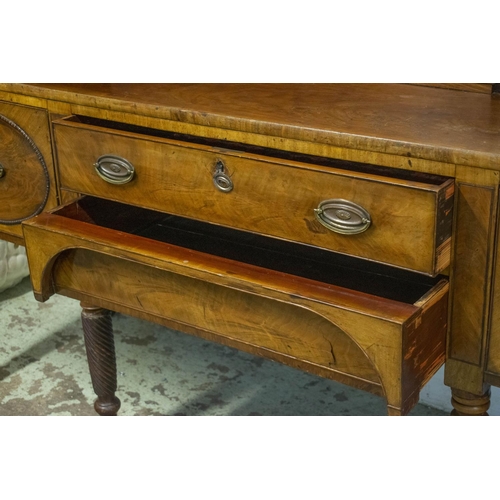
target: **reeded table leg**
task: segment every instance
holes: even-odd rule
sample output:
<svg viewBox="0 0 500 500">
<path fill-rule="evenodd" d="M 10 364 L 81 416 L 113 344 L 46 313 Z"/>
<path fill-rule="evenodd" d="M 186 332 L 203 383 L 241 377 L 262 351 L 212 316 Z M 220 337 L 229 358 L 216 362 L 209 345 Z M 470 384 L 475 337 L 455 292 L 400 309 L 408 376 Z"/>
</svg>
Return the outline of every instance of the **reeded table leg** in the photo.
<svg viewBox="0 0 500 500">
<path fill-rule="evenodd" d="M 108 310 L 81 303 L 82 309 L 82 322 L 87 355 L 93 388 L 98 397 L 94 405 L 95 410 L 102 416 L 115 416 L 120 408 L 120 400 L 114 395 L 117 388 L 117 376 L 115 352 L 111 314 Z"/>
<path fill-rule="evenodd" d="M 450 415 L 461 416 L 488 416 L 487 410 L 489 409 L 491 391 L 489 386 L 483 395 L 477 395 L 456 389 L 452 389 L 452 399 L 451 401 L 454 408 Z"/>
</svg>

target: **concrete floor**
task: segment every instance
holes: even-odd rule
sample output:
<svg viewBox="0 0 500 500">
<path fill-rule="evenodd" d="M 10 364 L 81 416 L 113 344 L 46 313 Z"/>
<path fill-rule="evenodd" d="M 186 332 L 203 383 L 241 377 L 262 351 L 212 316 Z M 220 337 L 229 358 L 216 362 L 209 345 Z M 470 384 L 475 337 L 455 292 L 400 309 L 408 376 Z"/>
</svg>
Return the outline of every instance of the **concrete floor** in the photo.
<svg viewBox="0 0 500 500">
<path fill-rule="evenodd" d="M 132 416 L 163 415 L 386 415 L 385 403 L 381 398 L 255 356 L 129 317 L 114 315 L 114 326 L 118 368 L 118 396 L 123 404 L 119 414 Z M 0 416 L 37 415 L 95 415 L 93 408 L 94 395 L 89 376 L 80 322 L 80 310 L 78 302 L 57 295 L 44 304 L 34 301 L 28 277 L 16 286 L 0 293 L 0 322 L 2 334 L 0 341 Z M 448 413 L 419 404 L 410 415 L 436 416 Z"/>
</svg>

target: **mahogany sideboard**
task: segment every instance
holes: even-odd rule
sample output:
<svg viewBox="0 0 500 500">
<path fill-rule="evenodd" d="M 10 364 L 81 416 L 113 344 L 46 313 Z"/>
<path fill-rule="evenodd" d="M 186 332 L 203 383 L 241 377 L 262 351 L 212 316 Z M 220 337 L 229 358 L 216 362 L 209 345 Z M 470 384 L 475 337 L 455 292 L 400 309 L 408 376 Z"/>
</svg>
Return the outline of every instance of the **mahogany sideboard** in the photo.
<svg viewBox="0 0 500 500">
<path fill-rule="evenodd" d="M 486 415 L 491 385 L 500 385 L 500 270 L 497 241 L 500 158 L 500 99 L 491 85 L 321 84 L 0 84 L 0 237 L 26 246 L 34 295 L 41 302 L 58 293 L 81 301 L 83 329 L 98 414 L 115 415 L 121 405 L 116 393 L 116 362 L 110 310 L 134 316 L 257 354 L 382 396 L 391 415 L 407 414 L 418 400 L 421 388 L 445 362 L 445 384 L 451 387 L 454 415 Z"/>
</svg>

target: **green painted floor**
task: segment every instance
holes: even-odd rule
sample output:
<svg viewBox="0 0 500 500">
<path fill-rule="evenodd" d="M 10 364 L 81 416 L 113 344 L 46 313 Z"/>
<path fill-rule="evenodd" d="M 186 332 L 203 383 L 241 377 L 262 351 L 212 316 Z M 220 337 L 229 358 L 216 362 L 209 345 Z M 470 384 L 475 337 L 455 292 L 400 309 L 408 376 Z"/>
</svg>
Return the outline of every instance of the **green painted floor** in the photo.
<svg viewBox="0 0 500 500">
<path fill-rule="evenodd" d="M 163 415 L 313 415 L 386 415 L 385 403 L 381 398 L 242 352 L 129 317 L 114 315 L 114 326 L 118 368 L 118 396 L 122 403 L 120 414 L 132 416 Z M 93 408 L 94 395 L 89 377 L 81 327 L 79 303 L 58 295 L 43 304 L 35 301 L 28 278 L 24 279 L 19 285 L 0 293 L 0 322 L 2 334 L 0 341 L 0 416 L 37 415 L 95 415 Z M 418 404 L 410 415 L 446 415 L 441 411 Z"/>
</svg>

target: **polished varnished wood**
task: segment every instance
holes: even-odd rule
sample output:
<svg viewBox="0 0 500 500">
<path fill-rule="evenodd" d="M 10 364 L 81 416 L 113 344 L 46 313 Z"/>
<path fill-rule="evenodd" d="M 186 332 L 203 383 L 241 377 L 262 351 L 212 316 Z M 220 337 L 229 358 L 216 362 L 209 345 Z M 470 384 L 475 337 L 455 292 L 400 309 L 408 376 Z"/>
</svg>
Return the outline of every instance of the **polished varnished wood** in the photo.
<svg viewBox="0 0 500 500">
<path fill-rule="evenodd" d="M 479 365 L 481 360 L 483 328 L 484 307 L 488 304 L 487 288 L 489 275 L 483 270 L 488 269 L 487 265 L 492 256 L 491 249 L 488 244 L 494 229 L 492 217 L 492 210 L 495 193 L 494 188 L 472 186 L 460 183 L 458 205 L 458 220 L 472 229 L 467 232 L 467 237 L 456 241 L 455 256 L 457 263 L 467 259 L 469 264 L 468 268 L 461 268 L 462 272 L 456 271 L 454 277 L 458 287 L 468 292 L 456 296 L 452 318 L 457 328 L 463 329 L 463 336 L 455 336 L 450 340 L 449 353 L 451 358 L 460 360 L 473 364 Z"/>
<path fill-rule="evenodd" d="M 142 226 L 150 224 L 154 214 L 139 217 L 123 214 L 123 221 L 109 220 L 110 209 L 89 211 L 95 201 L 85 199 L 78 205 L 72 205 L 52 214 L 44 214 L 24 226 L 35 294 L 44 300 L 54 292 L 81 299 L 91 290 L 93 297 L 111 304 L 112 309 L 154 316 L 161 322 L 163 318 L 202 332 L 209 332 L 225 344 L 252 348 L 252 352 L 295 366 L 298 359 L 302 368 L 386 396 L 390 414 L 406 414 L 417 401 L 420 389 L 444 361 L 448 287 L 446 280 L 427 283 L 423 296 L 408 304 L 275 270 L 244 263 L 245 258 L 234 260 L 194 250 L 182 245 L 182 236 L 177 245 L 122 232 L 132 219 L 140 221 Z M 108 227 L 97 225 L 94 219 L 101 219 Z M 110 224 L 120 227 L 120 231 L 109 228 Z"/>
<path fill-rule="evenodd" d="M 4 169 L 0 181 L 0 234 L 3 239 L 7 239 L 17 242 L 22 242 L 22 232 L 20 222 L 44 208 L 50 208 L 56 205 L 56 185 L 54 175 L 48 114 L 46 111 L 19 105 L 14 105 L 0 102 L 0 139 L 0 166 Z"/>
<path fill-rule="evenodd" d="M 117 375 L 113 331 L 110 311 L 84 303 L 82 303 L 82 324 L 87 355 L 92 382 L 95 393 L 98 397 L 94 405 L 95 409 L 100 416 L 116 416 L 121 404 L 119 399 L 115 395 L 117 387 Z"/>
<path fill-rule="evenodd" d="M 494 84 L 478 83 L 420 83 L 416 84 L 411 85 L 417 85 L 430 87 L 444 89 L 454 90 L 458 91 L 475 92 L 487 94 L 493 93 L 494 89 Z"/>
<path fill-rule="evenodd" d="M 500 160 L 500 96 L 484 92 L 484 85 L 464 84 L 459 88 L 434 87 L 427 85 L 367 85 L 195 84 L 191 85 L 77 84 L 40 85 L 0 84 L 0 101 L 41 108 L 60 123 L 63 116 L 86 120 L 109 120 L 124 125 L 119 134 L 126 135 L 128 127 L 144 127 L 169 134 L 195 137 L 196 150 L 204 140 L 204 147 L 215 147 L 232 158 L 234 151 L 260 155 L 273 157 L 272 165 L 304 161 L 287 155 L 299 154 L 373 165 L 381 170 L 369 174 L 403 179 L 396 172 L 431 174 L 452 178 L 454 187 L 451 246 L 442 249 L 450 267 L 442 271 L 449 276 L 450 296 L 443 302 L 441 295 L 448 292 L 439 286 L 428 297 L 408 303 L 346 288 L 299 276 L 300 287 L 284 278 L 288 273 L 273 274 L 273 284 L 263 279 L 271 272 L 257 264 L 259 279 L 248 273 L 248 263 L 226 258 L 228 274 L 221 273 L 217 255 L 200 261 L 184 255 L 189 249 L 175 250 L 178 246 L 153 239 L 151 234 L 143 233 L 151 242 L 146 249 L 136 243 L 139 236 L 121 231 L 122 246 L 106 237 L 110 228 L 96 226 L 92 220 L 77 219 L 67 227 L 69 217 L 60 213 L 49 219 L 39 215 L 36 228 L 26 223 L 26 238 L 45 227 L 52 240 L 43 241 L 44 253 L 28 248 L 34 268 L 58 270 L 57 278 L 66 284 L 63 291 L 51 271 L 34 278 L 39 299 L 58 291 L 103 308 L 112 308 L 223 342 L 260 354 L 261 346 L 230 337 L 136 307 L 131 298 L 118 302 L 109 296 L 96 297 L 95 291 L 72 285 L 70 267 L 76 261 L 97 266 L 100 259 L 110 259 L 118 268 L 131 260 L 140 271 L 154 269 L 190 283 L 201 282 L 218 290 L 225 287 L 254 296 L 261 306 L 269 300 L 282 304 L 276 310 L 313 311 L 344 333 L 370 361 L 379 379 L 379 385 L 367 376 L 356 377 L 349 366 L 336 374 L 338 380 L 384 391 L 390 414 L 404 413 L 416 401 L 419 389 L 442 361 L 442 340 L 434 342 L 436 318 L 442 318 L 444 303 L 449 299 L 447 334 L 446 384 L 452 387 L 456 414 L 476 414 L 484 412 L 489 400 L 488 383 L 500 385 L 498 334 L 498 266 L 496 262 L 498 225 L 498 180 Z M 303 369 L 326 371 L 330 369 L 276 351 L 273 358 Z M 413 318 L 426 317 L 425 326 L 411 331 L 410 307 L 420 312 Z M 77 195 L 78 187 L 67 184 L 71 188 L 62 191 L 62 199 L 69 202 Z M 322 175 L 333 166 L 318 162 L 318 169 L 309 167 L 303 170 Z M 77 268 L 90 288 L 90 272 L 85 264 Z M 249 146 L 275 150 L 273 154 L 251 151 Z M 404 232 L 392 240 L 392 251 L 400 245 Z M 335 287 L 335 313 L 332 317 L 331 287 Z M 167 266 L 163 245 L 170 245 Z M 124 202 L 101 191 L 98 195 Z M 416 357 L 399 362 L 412 351 Z M 399 344 L 388 344 L 388 339 L 399 339 Z M 356 333 L 350 330 L 355 315 Z M 329 353 L 317 343 L 318 352 Z M 46 260 L 51 251 L 55 262 Z M 207 248 L 195 254 L 207 255 Z M 276 332 L 286 328 L 283 322 Z M 412 347 L 415 338 L 420 345 Z M 346 355 L 342 362 L 349 365 Z"/>
<path fill-rule="evenodd" d="M 90 194 L 193 218 L 330 249 L 342 253 L 435 275 L 449 266 L 454 183 L 452 179 L 421 174 L 410 176 L 389 171 L 384 175 L 377 175 L 373 166 L 339 162 L 323 165 L 314 162 L 314 157 L 307 163 L 224 148 L 171 140 L 151 135 L 127 132 L 85 124 L 71 120 L 60 120 L 54 124 L 61 187 L 75 192 Z M 314 210 L 322 201 L 339 198 L 351 201 L 367 210 L 374 222 L 365 233 L 354 235 L 337 234 L 315 221 Z M 95 171 L 94 164 L 103 154 L 112 154 L 128 160 L 135 168 L 134 179 L 125 185 L 114 185 L 102 180 Z M 214 187 L 213 176 L 218 162 L 222 162 L 235 187 L 230 193 L 222 193 Z"/>
<path fill-rule="evenodd" d="M 465 169 L 461 167 L 457 171 L 456 181 L 458 193 L 456 197 L 455 238 L 453 261 L 451 268 L 452 292 L 450 316 L 450 329 L 447 346 L 448 353 L 445 371 L 445 382 L 456 389 L 480 396 L 485 392 L 484 383 L 484 374 L 486 367 L 488 340 L 491 330 L 489 321 L 492 299 L 496 302 L 498 298 L 492 296 L 492 279 L 494 256 L 494 248 L 498 222 L 497 218 L 498 196 L 498 172 L 479 169 Z"/>
<path fill-rule="evenodd" d="M 486 387 L 483 393 L 477 395 L 469 392 L 461 391 L 457 389 L 452 389 L 452 402 L 453 408 L 452 415 L 457 416 L 488 416 L 487 411 L 490 406 L 490 401 L 491 391 L 489 387 Z"/>
<path fill-rule="evenodd" d="M 69 110 L 73 105 L 99 108 L 101 117 L 105 118 L 108 111 L 138 116 L 150 116 L 169 120 L 171 125 L 178 124 L 177 131 L 187 133 L 198 130 L 196 126 L 214 129 L 220 137 L 230 138 L 231 131 L 312 142 L 316 149 L 325 144 L 364 150 L 495 169 L 500 147 L 497 137 L 500 132 L 500 100 L 483 93 L 448 91 L 442 89 L 407 85 L 367 84 L 176 84 L 45 84 L 35 85 L 1 84 L 0 89 L 55 102 L 70 103 Z"/>
<path fill-rule="evenodd" d="M 490 335 L 488 339 L 489 343 L 485 350 L 487 354 L 485 380 L 485 382 L 489 383 L 498 387 L 500 386 L 500 300 L 496 299 L 500 296 L 500 261 L 499 248 L 498 244 L 494 250 L 494 266 L 492 299 L 491 326 Z"/>
</svg>

